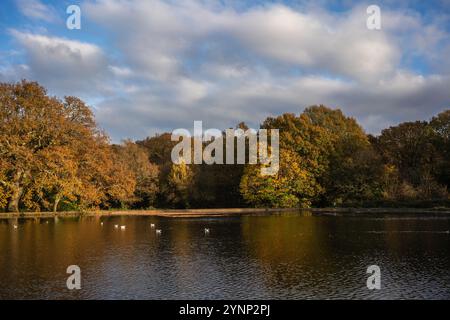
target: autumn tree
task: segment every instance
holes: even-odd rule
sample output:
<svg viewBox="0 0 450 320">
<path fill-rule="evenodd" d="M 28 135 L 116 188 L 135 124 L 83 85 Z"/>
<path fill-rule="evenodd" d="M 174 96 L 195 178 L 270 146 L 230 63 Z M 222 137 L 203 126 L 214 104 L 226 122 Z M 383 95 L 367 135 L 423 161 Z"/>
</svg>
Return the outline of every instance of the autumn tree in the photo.
<svg viewBox="0 0 450 320">
<path fill-rule="evenodd" d="M 147 152 L 144 147 L 140 146 L 129 140 L 125 140 L 123 144 L 114 146 L 114 150 L 116 154 L 128 168 L 128 169 L 133 175 L 136 185 L 134 192 L 134 196 L 131 200 L 131 204 L 135 207 L 148 208 L 156 205 L 155 201 L 159 190 L 159 171 L 158 166 L 150 162 Z"/>
<path fill-rule="evenodd" d="M 446 169 L 445 163 L 445 141 L 439 138 L 440 124 L 436 117 L 434 121 L 435 130 L 427 121 L 406 122 L 383 130 L 380 136 L 376 138 L 375 145 L 385 164 L 391 167 L 396 176 L 392 176 L 394 181 L 398 187 L 390 197 L 399 200 L 425 199 L 440 198 L 445 196 L 446 192 L 445 187 L 439 183 L 439 176 L 444 177 Z"/>
<path fill-rule="evenodd" d="M 303 116 L 298 117 L 293 114 L 285 114 L 275 118 L 267 118 L 261 127 L 265 129 L 279 129 L 280 139 L 280 169 L 275 176 L 262 176 L 260 170 L 261 166 L 247 165 L 243 174 L 240 185 L 241 193 L 246 201 L 251 205 L 260 206 L 291 207 L 302 206 L 309 206 L 313 200 L 321 193 L 322 189 L 318 183 L 317 178 L 324 168 L 324 161 L 321 157 L 320 142 L 323 138 L 322 132 L 315 127 Z"/>
<path fill-rule="evenodd" d="M 192 168 L 183 161 L 179 164 L 171 164 L 170 170 L 167 177 L 167 182 L 162 186 L 163 190 L 162 191 L 165 196 L 165 200 L 169 206 L 179 208 L 189 208 L 190 206 L 194 173 Z"/>
<path fill-rule="evenodd" d="M 257 207 L 274 207 L 278 208 L 301 207 L 309 207 L 313 198 L 321 191 L 320 186 L 316 183 L 314 175 L 305 165 L 305 163 L 298 154 L 291 150 L 284 148 L 280 152 L 280 165 L 279 170 L 274 176 L 265 176 L 261 175 L 261 169 L 263 165 L 249 165 L 245 167 L 240 186 L 243 198 L 249 203 Z"/>
<path fill-rule="evenodd" d="M 58 100 L 47 96 L 44 88 L 35 83 L 23 82 L 15 84 L 0 84 L 0 116 L 2 120 L 0 131 L 0 146 L 2 162 L 3 176 L 2 184 L 9 194 L 7 207 L 9 211 L 19 211 L 19 203 L 26 188 L 32 185 L 33 180 L 32 171 L 40 171 L 45 162 L 39 161 L 39 155 L 44 153 L 46 149 L 63 144 L 64 137 L 58 134 L 60 129 L 65 124 L 62 116 L 62 106 Z"/>
<path fill-rule="evenodd" d="M 260 205 L 264 203 L 255 196 L 266 196 L 266 206 L 275 203 L 279 206 L 340 205 L 354 201 L 361 202 L 381 195 L 381 186 L 382 166 L 365 133 L 353 118 L 346 117 L 340 110 L 333 110 L 323 106 L 311 106 L 298 116 L 291 114 L 285 114 L 276 118 L 269 118 L 264 121 L 262 128 L 280 129 L 280 170 L 276 177 L 264 177 L 257 175 L 257 171 L 248 166 L 242 179 L 241 186 L 241 192 L 250 203 Z"/>
<path fill-rule="evenodd" d="M 10 84 L 4 83 L 0 84 L 0 144 L 2 203 L 6 202 L 8 211 L 18 211 L 21 205 L 28 210 L 57 210 L 62 200 L 76 203 L 76 207 L 85 208 L 101 205 L 103 201 L 113 198 L 125 199 L 134 191 L 135 182 L 130 178 L 130 173 L 125 166 L 115 159 L 106 136 L 97 129 L 92 112 L 79 98 L 67 97 L 62 101 L 48 95 L 45 89 L 35 82 L 22 81 L 18 83 Z"/>
<path fill-rule="evenodd" d="M 381 179 L 383 174 L 383 168 L 381 160 L 370 143 L 367 135 L 355 119 L 344 115 L 341 110 L 328 108 L 321 105 L 307 108 L 303 114 L 313 126 L 317 127 L 322 133 L 321 146 L 321 155 L 325 168 L 318 178 L 319 182 L 324 190 L 321 199 L 317 204 L 324 205 L 359 205 L 366 200 L 372 200 L 381 197 L 382 187 Z"/>
<path fill-rule="evenodd" d="M 331 109 L 321 105 L 307 108 L 299 115 L 289 114 L 267 118 L 261 125 L 261 129 L 280 129 L 280 168 L 273 176 L 261 176 L 262 165 L 225 164 L 201 165 L 174 164 L 171 160 L 171 152 L 176 142 L 172 141 L 170 133 L 160 134 L 135 143 L 126 141 L 120 145 L 111 145 L 108 136 L 98 128 L 91 110 L 83 101 L 75 97 L 56 98 L 48 95 L 45 89 L 35 82 L 22 81 L 17 83 L 0 83 L 0 208 L 11 211 L 26 210 L 60 210 L 121 207 L 146 208 L 155 206 L 183 208 L 198 207 L 226 207 L 248 205 L 261 207 L 361 206 L 372 200 L 390 201 L 448 199 L 448 189 L 450 185 L 450 110 L 444 111 L 429 121 L 406 122 L 386 129 L 378 136 L 368 136 L 354 118 L 345 116 L 339 109 Z M 236 128 L 249 129 L 243 122 Z"/>
<path fill-rule="evenodd" d="M 436 165 L 436 177 L 437 181 L 448 188 L 450 188 L 450 109 L 443 112 L 432 118 L 430 122 L 430 126 L 433 133 L 433 143 L 435 147 L 435 150 L 439 150 L 440 154 L 441 155 L 437 164 Z"/>
</svg>

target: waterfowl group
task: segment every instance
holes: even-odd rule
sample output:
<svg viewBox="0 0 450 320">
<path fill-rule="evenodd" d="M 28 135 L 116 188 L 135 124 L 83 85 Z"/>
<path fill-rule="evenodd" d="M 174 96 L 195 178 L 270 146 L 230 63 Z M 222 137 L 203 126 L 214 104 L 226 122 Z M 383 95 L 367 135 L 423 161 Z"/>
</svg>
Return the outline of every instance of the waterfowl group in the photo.
<svg viewBox="0 0 450 320">
<path fill-rule="evenodd" d="M 162 230 L 160 229 L 156 229 L 154 228 L 156 227 L 154 223 L 151 223 L 150 226 L 153 229 L 155 229 L 155 234 L 160 235 L 162 234 Z M 126 226 L 125 225 L 121 225 L 115 224 L 114 227 L 115 229 L 119 229 L 120 227 L 120 230 L 124 231 L 126 230 Z M 210 234 L 210 228 L 204 228 L 204 234 L 206 235 Z M 105 224 L 102 222 L 100 222 L 100 225 L 102 226 Z M 17 227 L 18 226 L 14 225 L 14 228 L 17 229 Z"/>
</svg>

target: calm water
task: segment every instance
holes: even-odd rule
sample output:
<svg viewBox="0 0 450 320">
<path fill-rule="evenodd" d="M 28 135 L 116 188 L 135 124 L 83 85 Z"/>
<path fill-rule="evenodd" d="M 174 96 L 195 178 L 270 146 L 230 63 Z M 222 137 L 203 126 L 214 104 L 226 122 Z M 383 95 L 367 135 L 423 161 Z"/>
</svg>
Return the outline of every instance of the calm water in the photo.
<svg viewBox="0 0 450 320">
<path fill-rule="evenodd" d="M 322 298 L 365 299 L 450 299 L 450 216 L 396 215 L 364 216 L 311 216 L 305 213 L 284 213 L 277 215 L 240 216 L 224 218 L 181 218 L 129 217 L 35 220 L 0 220 L 0 299 L 8 299 L 189 299 L 314 299 Z M 370 292 L 366 287 L 366 268 L 374 264 L 380 266 L 382 274 L 382 290 Z M 66 267 L 74 264 L 80 266 L 82 274 L 82 290 L 69 291 L 66 287 Z M 163 233 L 157 236 L 149 223 L 154 223 Z M 126 231 L 114 229 L 115 224 L 126 225 Z M 210 228 L 210 234 L 205 236 L 204 227 Z M 16 222 L 19 228 L 12 228 Z"/>
</svg>

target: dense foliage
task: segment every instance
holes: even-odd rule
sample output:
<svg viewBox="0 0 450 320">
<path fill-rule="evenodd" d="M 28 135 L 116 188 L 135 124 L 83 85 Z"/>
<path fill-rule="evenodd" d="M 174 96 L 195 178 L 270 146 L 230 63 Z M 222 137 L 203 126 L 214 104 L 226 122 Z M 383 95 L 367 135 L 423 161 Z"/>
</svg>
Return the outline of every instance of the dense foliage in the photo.
<svg viewBox="0 0 450 320">
<path fill-rule="evenodd" d="M 0 210 L 14 211 L 25 210 L 78 210 L 94 208 L 197 208 L 254 206 L 267 207 L 350 206 L 397 204 L 408 203 L 413 205 L 421 201 L 446 203 L 449 199 L 448 188 L 450 184 L 450 110 L 441 113 L 428 121 L 407 122 L 384 130 L 376 137 L 367 135 L 354 119 L 346 116 L 339 110 L 333 110 L 323 106 L 311 106 L 298 115 L 286 114 L 265 120 L 260 128 L 280 130 L 280 168 L 276 176 L 261 176 L 260 165 L 225 164 L 207 165 L 172 164 L 171 151 L 176 142 L 172 142 L 170 134 L 166 133 L 135 142 L 126 140 L 120 145 L 111 145 L 106 135 L 98 129 L 91 111 L 79 98 L 66 97 L 62 100 L 48 95 L 45 89 L 35 82 L 22 81 L 18 83 L 0 83 Z M 246 129 L 245 123 L 240 123 L 237 128 Z"/>
</svg>

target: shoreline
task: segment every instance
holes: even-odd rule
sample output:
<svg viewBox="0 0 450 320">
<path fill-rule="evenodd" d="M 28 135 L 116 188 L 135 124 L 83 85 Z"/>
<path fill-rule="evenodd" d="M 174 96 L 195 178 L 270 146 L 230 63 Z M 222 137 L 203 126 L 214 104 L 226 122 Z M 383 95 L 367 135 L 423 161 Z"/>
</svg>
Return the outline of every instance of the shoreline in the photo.
<svg viewBox="0 0 450 320">
<path fill-rule="evenodd" d="M 76 217 L 102 217 L 125 216 L 151 216 L 177 218 L 184 217 L 223 217 L 250 214 L 278 213 L 300 211 L 309 212 L 313 215 L 324 215 L 343 216 L 359 214 L 365 215 L 366 214 L 416 213 L 427 214 L 450 214 L 450 208 L 390 208 L 385 207 L 381 208 L 289 208 L 229 208 L 207 209 L 163 209 L 141 210 L 113 210 L 73 211 L 51 212 L 21 212 L 17 213 L 5 212 L 0 212 L 0 219 L 23 218 L 53 218 L 57 217 L 61 218 Z"/>
<path fill-rule="evenodd" d="M 280 209 L 266 208 L 219 208 L 217 209 L 163 209 L 141 210 L 103 210 L 81 211 L 44 212 L 18 212 L 20 213 L 4 212 L 0 213 L 0 219 L 19 218 L 51 218 L 58 217 L 62 218 L 67 217 L 101 217 L 124 216 L 147 216 L 170 217 L 176 218 L 177 217 L 229 216 L 242 214 L 257 213 L 255 214 L 289 211 L 296 211 L 300 209 L 288 209 L 284 208 Z"/>
</svg>

